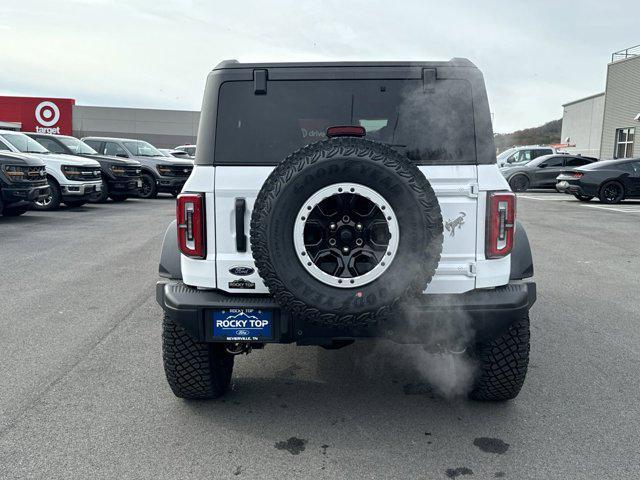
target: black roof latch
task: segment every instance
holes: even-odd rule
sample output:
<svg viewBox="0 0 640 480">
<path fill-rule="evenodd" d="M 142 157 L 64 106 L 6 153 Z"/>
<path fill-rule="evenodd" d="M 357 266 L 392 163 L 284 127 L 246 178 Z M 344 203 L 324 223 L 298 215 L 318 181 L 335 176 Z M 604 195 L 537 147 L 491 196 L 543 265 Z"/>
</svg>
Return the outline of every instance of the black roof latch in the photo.
<svg viewBox="0 0 640 480">
<path fill-rule="evenodd" d="M 267 92 L 267 69 L 262 69 L 253 71 L 254 87 L 254 94 L 259 95 L 265 95 Z"/>
</svg>

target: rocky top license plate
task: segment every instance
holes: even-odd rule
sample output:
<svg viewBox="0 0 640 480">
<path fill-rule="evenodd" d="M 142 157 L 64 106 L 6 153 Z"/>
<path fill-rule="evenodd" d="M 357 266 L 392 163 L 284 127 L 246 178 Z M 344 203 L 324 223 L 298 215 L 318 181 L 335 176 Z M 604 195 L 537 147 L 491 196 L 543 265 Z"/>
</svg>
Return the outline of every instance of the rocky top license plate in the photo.
<svg viewBox="0 0 640 480">
<path fill-rule="evenodd" d="M 223 338 L 228 341 L 258 341 L 272 339 L 272 330 L 273 318 L 272 311 L 268 310 L 245 308 L 230 308 L 228 309 L 216 309 L 211 313 L 213 321 L 213 335 L 217 338 Z"/>
</svg>

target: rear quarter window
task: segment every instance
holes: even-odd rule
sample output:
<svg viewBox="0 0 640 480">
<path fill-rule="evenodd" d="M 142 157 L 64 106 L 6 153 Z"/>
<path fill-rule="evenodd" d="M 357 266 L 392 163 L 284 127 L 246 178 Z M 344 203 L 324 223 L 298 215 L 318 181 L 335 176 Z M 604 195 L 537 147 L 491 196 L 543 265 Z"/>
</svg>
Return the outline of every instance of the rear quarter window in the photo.
<svg viewBox="0 0 640 480">
<path fill-rule="evenodd" d="M 418 164 L 476 164 L 474 113 L 471 88 L 468 82 L 461 80 L 438 80 L 432 89 L 426 88 L 421 80 L 305 80 L 301 81 L 269 81 L 266 95 L 255 95 L 252 81 L 225 82 L 219 90 L 215 152 L 215 165 L 275 165 L 299 147 L 325 139 L 325 131 L 329 126 L 346 125 L 362 125 L 367 131 L 366 138 L 385 143 Z"/>
</svg>

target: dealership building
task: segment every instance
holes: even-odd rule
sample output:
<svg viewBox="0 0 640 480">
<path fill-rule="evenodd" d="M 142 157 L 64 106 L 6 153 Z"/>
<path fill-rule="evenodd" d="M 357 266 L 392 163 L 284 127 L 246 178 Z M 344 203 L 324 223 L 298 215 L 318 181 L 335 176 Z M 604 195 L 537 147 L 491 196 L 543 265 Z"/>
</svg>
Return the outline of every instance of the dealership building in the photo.
<svg viewBox="0 0 640 480">
<path fill-rule="evenodd" d="M 561 142 L 568 145 L 567 151 L 604 159 L 640 157 L 640 94 L 640 45 L 613 53 L 611 61 L 608 65 L 605 91 L 591 96 L 564 104 Z"/>
<path fill-rule="evenodd" d="M 0 128 L 18 131 L 72 135 L 79 138 L 87 136 L 104 136 L 140 139 L 145 140 L 160 148 L 169 148 L 184 144 L 195 144 L 200 112 L 192 111 L 84 106 L 76 104 L 74 99 L 63 98 L 14 97 L 0 96 Z"/>
</svg>

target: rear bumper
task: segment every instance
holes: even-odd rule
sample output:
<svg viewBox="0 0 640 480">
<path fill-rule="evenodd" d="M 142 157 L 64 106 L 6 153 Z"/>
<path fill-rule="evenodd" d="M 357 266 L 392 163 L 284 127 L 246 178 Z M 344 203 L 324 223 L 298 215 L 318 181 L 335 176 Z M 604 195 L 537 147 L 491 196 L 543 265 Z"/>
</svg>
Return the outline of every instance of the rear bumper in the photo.
<svg viewBox="0 0 640 480">
<path fill-rule="evenodd" d="M 281 308 L 270 295 L 231 295 L 218 291 L 196 289 L 176 281 L 160 280 L 156 288 L 156 299 L 167 315 L 184 328 L 198 342 L 219 342 L 224 340 L 214 338 L 212 323 L 209 313 L 212 309 L 223 308 L 273 309 L 273 338 L 265 343 L 297 343 L 303 345 L 330 345 L 341 341 L 367 337 L 386 337 L 402 343 L 425 343 L 426 339 L 432 338 L 445 328 L 450 331 L 464 333 L 473 332 L 477 340 L 495 337 L 506 329 L 533 305 L 536 300 L 536 284 L 532 282 L 515 282 L 493 289 L 474 290 L 463 294 L 451 295 L 423 295 L 419 300 L 408 305 L 397 318 L 390 319 L 381 326 L 340 328 L 319 326 L 302 321 Z"/>
</svg>

